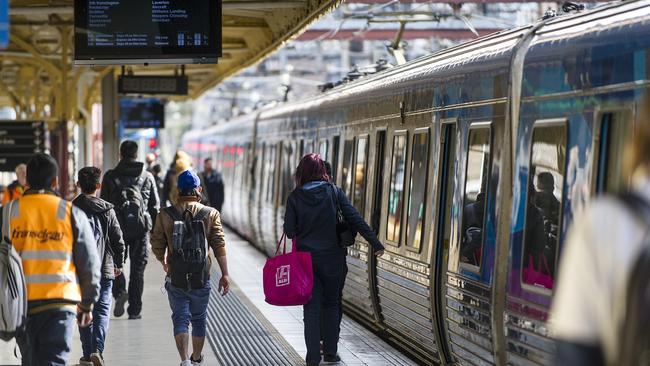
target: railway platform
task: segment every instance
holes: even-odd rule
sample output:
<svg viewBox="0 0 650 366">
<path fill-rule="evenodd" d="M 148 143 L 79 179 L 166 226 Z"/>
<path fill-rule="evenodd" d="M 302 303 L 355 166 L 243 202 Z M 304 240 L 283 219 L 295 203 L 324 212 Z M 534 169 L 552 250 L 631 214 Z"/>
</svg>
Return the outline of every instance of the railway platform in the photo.
<svg viewBox="0 0 650 366">
<path fill-rule="evenodd" d="M 229 265 L 233 284 L 231 292 L 226 297 L 216 293 L 218 274 L 213 275 L 214 284 L 208 311 L 208 340 L 204 349 L 205 365 L 242 366 L 265 365 L 303 365 L 306 352 L 303 335 L 302 307 L 275 307 L 264 302 L 261 273 L 266 257 L 233 232 L 227 229 L 226 234 Z M 143 297 L 143 317 L 139 320 L 128 320 L 124 317 L 111 319 L 104 357 L 107 365 L 176 365 L 180 363 L 172 334 L 171 313 L 163 286 L 163 270 L 151 254 L 145 275 L 145 289 Z M 415 363 L 345 315 L 342 325 L 339 353 L 342 360 L 338 365 L 394 365 L 407 366 Z M 20 360 L 14 356 L 14 344 L 0 342 L 0 365 L 20 365 Z M 70 365 L 76 365 L 81 355 L 81 345 L 76 333 L 70 360 Z"/>
</svg>

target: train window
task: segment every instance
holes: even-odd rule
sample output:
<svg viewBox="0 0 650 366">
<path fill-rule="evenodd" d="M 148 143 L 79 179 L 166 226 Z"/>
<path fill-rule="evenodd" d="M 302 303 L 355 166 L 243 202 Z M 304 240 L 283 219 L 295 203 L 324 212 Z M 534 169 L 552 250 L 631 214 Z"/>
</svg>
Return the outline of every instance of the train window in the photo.
<svg viewBox="0 0 650 366">
<path fill-rule="evenodd" d="M 339 152 L 340 136 L 334 136 L 333 140 L 332 151 L 332 156 L 330 160 L 331 165 L 332 169 L 332 176 L 331 178 L 333 182 L 337 182 L 338 164 L 339 156 Z"/>
<path fill-rule="evenodd" d="M 345 140 L 344 144 L 342 174 L 342 188 L 345 193 L 350 197 L 352 182 L 352 170 L 353 154 L 354 140 Z"/>
<path fill-rule="evenodd" d="M 543 122 L 534 127 L 532 137 L 530 164 L 528 180 L 522 267 L 523 283 L 540 288 L 552 289 L 555 275 L 561 219 L 561 205 L 563 193 L 565 170 L 567 134 L 565 121 L 559 122 Z"/>
<path fill-rule="evenodd" d="M 328 141 L 326 140 L 321 140 L 319 144 L 319 154 L 320 154 L 322 159 L 324 160 L 328 160 Z"/>
<path fill-rule="evenodd" d="M 282 206 L 285 204 L 290 192 L 292 191 L 294 185 L 293 182 L 293 175 L 294 165 L 296 160 L 295 153 L 295 142 L 287 142 L 282 144 L 281 174 L 281 195 L 280 197 Z"/>
<path fill-rule="evenodd" d="M 628 177 L 623 175 L 623 151 L 632 131 L 632 119 L 630 110 L 622 110 L 624 111 L 610 112 L 602 115 L 602 120 L 600 138 L 598 176 L 597 191 L 615 193 L 623 191 L 627 188 L 629 182 Z"/>
<path fill-rule="evenodd" d="M 419 250 L 424 238 L 424 232 L 423 228 L 425 208 L 426 188 L 428 169 L 429 141 L 429 132 L 427 128 L 427 132 L 419 132 L 414 135 L 411 152 L 411 174 L 409 188 L 409 193 L 407 223 L 407 238 L 406 245 Z"/>
<path fill-rule="evenodd" d="M 460 252 L 460 261 L 465 264 L 473 266 L 480 267 L 483 252 L 485 212 L 487 199 L 487 187 L 489 176 L 491 131 L 489 127 L 470 128 L 466 162 L 466 173 L 463 206 L 463 210 Z"/>
<path fill-rule="evenodd" d="M 366 179 L 366 173 L 368 146 L 368 136 L 357 138 L 356 151 L 356 158 L 354 176 L 354 185 L 353 204 L 358 211 L 363 215 L 365 207 Z"/>
<path fill-rule="evenodd" d="M 311 153 L 315 153 L 314 148 L 314 144 L 312 140 L 305 140 L 304 145 L 303 156 Z"/>
<path fill-rule="evenodd" d="M 407 149 L 407 138 L 406 133 L 394 135 L 393 143 L 390 181 L 388 202 L 387 229 L 386 236 L 387 240 L 398 244 L 400 240 L 403 206 L 403 200 L 405 169 Z"/>
<path fill-rule="evenodd" d="M 265 199 L 268 203 L 274 203 L 275 183 L 275 177 L 276 155 L 276 145 L 268 145 L 267 148 L 265 169 L 265 173 L 264 175 L 267 179 Z"/>
</svg>

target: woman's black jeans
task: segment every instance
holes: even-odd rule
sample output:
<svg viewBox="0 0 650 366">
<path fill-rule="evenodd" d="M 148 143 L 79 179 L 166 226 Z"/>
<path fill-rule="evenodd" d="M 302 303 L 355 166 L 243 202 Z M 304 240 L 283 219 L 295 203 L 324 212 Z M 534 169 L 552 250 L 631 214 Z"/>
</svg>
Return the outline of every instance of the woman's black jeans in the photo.
<svg viewBox="0 0 650 366">
<path fill-rule="evenodd" d="M 339 337 L 341 317 L 341 298 L 347 272 L 346 257 L 340 254 L 316 255 L 312 254 L 312 258 L 314 277 L 314 283 L 311 301 L 303 306 L 304 314 L 304 332 L 307 349 L 306 360 L 308 364 L 318 364 L 321 358 L 320 351 L 320 341 L 322 336 L 324 354 L 333 355 L 337 354 L 337 345 Z"/>
</svg>

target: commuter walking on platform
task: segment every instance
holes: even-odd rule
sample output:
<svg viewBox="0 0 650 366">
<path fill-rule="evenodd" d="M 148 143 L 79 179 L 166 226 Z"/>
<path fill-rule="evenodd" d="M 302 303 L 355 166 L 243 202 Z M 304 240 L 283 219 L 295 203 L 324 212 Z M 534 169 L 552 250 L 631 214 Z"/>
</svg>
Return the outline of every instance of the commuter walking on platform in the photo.
<svg viewBox="0 0 650 366">
<path fill-rule="evenodd" d="M 318 154 L 307 154 L 301 159 L 295 174 L 296 187 L 287 200 L 284 225 L 284 231 L 288 237 L 297 239 L 297 250 L 310 252 L 312 256 L 314 280 L 312 299 L 303 307 L 304 315 L 304 332 L 307 349 L 306 361 L 308 366 L 318 365 L 321 359 L 320 350 L 321 334 L 323 341 L 324 362 L 340 362 L 337 352 L 341 318 L 340 314 L 341 296 L 347 270 L 346 258 L 347 250 L 339 242 L 337 231 L 337 212 L 340 208 L 343 217 L 349 226 L 359 232 L 371 245 L 374 255 L 382 255 L 384 247 L 356 209 L 352 206 L 343 191 L 331 183 L 323 161 Z M 321 325 L 325 328 L 321 332 Z"/>
<path fill-rule="evenodd" d="M 2 199 L 2 204 L 4 205 L 8 202 L 20 198 L 23 194 L 25 190 L 26 182 L 26 164 L 19 164 L 15 169 L 17 179 L 5 188 Z"/>
<path fill-rule="evenodd" d="M 182 172 L 191 168 L 192 164 L 190 156 L 183 151 L 179 150 L 175 154 L 173 163 L 170 166 L 164 178 L 163 191 L 162 198 L 161 196 L 162 207 L 167 206 L 168 202 L 172 205 L 176 204 L 178 196 L 178 190 L 176 186 L 178 175 Z"/>
<path fill-rule="evenodd" d="M 58 185 L 58 165 L 50 155 L 37 154 L 28 162 L 26 178 L 29 188 L 20 199 L 8 203 L 2 209 L 10 211 L 10 232 L 2 234 L 10 237 L 13 246 L 21 256 L 27 289 L 28 311 L 26 330 L 16 338 L 23 357 L 22 364 L 30 366 L 65 365 L 71 351 L 73 331 L 76 319 L 79 326 L 86 327 L 91 323 L 93 306 L 98 296 L 100 281 L 100 262 L 93 233 L 85 214 L 71 203 L 58 197 L 55 191 Z"/>
<path fill-rule="evenodd" d="M 214 207 L 220 212 L 222 211 L 222 207 L 224 200 L 224 185 L 221 174 L 213 168 L 211 158 L 204 159 L 204 170 L 202 174 L 203 181 L 205 188 L 206 188 L 210 206 Z"/>
<path fill-rule="evenodd" d="M 149 233 L 152 229 L 159 207 L 159 201 L 155 181 L 152 175 L 145 170 L 145 164 L 136 160 L 138 149 L 137 143 L 127 139 L 120 146 L 121 160 L 114 169 L 106 172 L 104 176 L 101 188 L 101 198 L 113 204 L 123 235 L 130 259 L 130 279 L 127 293 L 126 280 L 124 275 L 117 277 L 114 282 L 112 291 L 116 301 L 114 316 L 119 317 L 124 314 L 127 300 L 129 304 L 127 311 L 130 319 L 141 319 L 142 297 L 144 282 L 144 271 L 147 263 L 148 251 Z"/>
<path fill-rule="evenodd" d="M 181 366 L 203 365 L 202 351 L 205 339 L 208 303 L 211 289 L 210 276 L 211 261 L 208 252 L 211 247 L 221 271 L 221 276 L 218 289 L 224 295 L 228 293 L 230 284 L 225 249 L 225 239 L 220 220 L 219 212 L 200 203 L 202 189 L 199 178 L 191 169 L 181 173 L 176 180 L 179 193 L 178 202 L 172 206 L 163 208 L 157 218 L 152 237 L 152 250 L 157 259 L 161 262 L 166 273 L 165 284 L 171 309 L 175 340 L 181 360 Z M 192 353 L 189 355 L 189 326 L 191 322 L 192 328 Z"/>
<path fill-rule="evenodd" d="M 110 312 L 112 301 L 112 290 L 114 278 L 121 276 L 124 252 L 125 247 L 119 223 L 112 204 L 95 196 L 100 187 L 101 170 L 95 167 L 84 167 L 78 173 L 78 186 L 83 193 L 73 200 L 73 204 L 85 212 L 92 228 L 102 266 L 101 270 L 100 291 L 99 298 L 94 307 L 92 325 L 79 329 L 82 344 L 83 356 L 79 364 L 95 366 L 104 365 L 103 357 L 104 345 L 109 326 Z"/>
<path fill-rule="evenodd" d="M 551 324 L 557 341 L 556 365 L 647 365 L 650 348 L 650 319 L 648 315 L 650 280 L 650 160 L 650 113 L 643 114 L 641 119 L 622 160 L 628 167 L 620 182 L 625 182 L 627 177 L 631 177 L 629 192 L 596 199 L 581 215 L 577 216 L 567 236 L 567 240 L 559 270 L 559 280 L 552 306 Z M 645 107 L 650 107 L 650 98 L 646 98 Z"/>
</svg>

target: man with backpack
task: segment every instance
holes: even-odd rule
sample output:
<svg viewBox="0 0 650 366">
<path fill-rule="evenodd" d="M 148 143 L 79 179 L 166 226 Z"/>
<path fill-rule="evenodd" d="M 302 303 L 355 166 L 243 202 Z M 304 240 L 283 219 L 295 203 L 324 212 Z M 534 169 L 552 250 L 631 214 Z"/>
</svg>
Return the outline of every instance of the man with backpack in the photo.
<svg viewBox="0 0 650 366">
<path fill-rule="evenodd" d="M 141 319 L 142 297 L 144 282 L 144 272 L 147 262 L 147 257 L 149 234 L 153 227 L 159 207 L 159 200 L 154 177 L 147 171 L 144 163 L 136 161 L 138 150 L 137 142 L 126 140 L 120 146 L 120 153 L 121 159 L 115 168 L 106 172 L 103 179 L 100 197 L 114 205 L 114 209 L 121 228 L 130 259 L 130 279 L 127 293 L 125 275 L 116 278 L 113 285 L 113 295 L 116 300 L 114 314 L 117 318 L 124 314 L 124 307 L 127 300 L 129 304 L 128 311 L 129 319 Z"/>
<path fill-rule="evenodd" d="M 75 320 L 82 327 L 88 326 L 92 320 L 93 305 L 98 297 L 100 277 L 100 264 L 94 236 L 85 214 L 71 203 L 59 197 L 55 191 L 58 185 L 58 164 L 50 155 L 38 153 L 27 163 L 27 184 L 29 188 L 20 199 L 8 203 L 3 208 L 2 252 L 8 251 L 12 259 L 19 255 L 22 267 L 0 268 L 1 278 L 10 270 L 12 281 L 0 280 L 0 291 L 13 292 L 14 296 L 0 295 L 0 308 L 4 321 L 0 323 L 0 337 L 6 340 L 15 335 L 23 358 L 22 365 L 65 365 L 70 354 Z M 17 329 L 6 329 L 7 324 L 19 324 L 24 313 L 21 303 L 27 298 L 26 321 Z M 3 259 L 0 266 L 7 264 Z M 10 313 L 13 319 L 6 318 Z"/>
<path fill-rule="evenodd" d="M 177 184 L 179 195 L 177 203 L 163 209 L 157 218 L 152 237 L 152 251 L 167 273 L 165 284 L 172 312 L 174 335 L 182 366 L 203 365 L 202 351 L 205 339 L 207 308 L 211 289 L 210 276 L 211 261 L 208 252 L 211 247 L 222 273 L 218 289 L 224 296 L 229 290 L 229 279 L 225 248 L 225 239 L 220 220 L 220 214 L 216 209 L 200 204 L 202 189 L 199 177 L 192 170 L 187 170 L 178 175 Z M 189 355 L 189 327 L 192 323 L 192 340 L 193 350 Z"/>
<path fill-rule="evenodd" d="M 103 355 L 104 345 L 109 323 L 112 300 L 111 290 L 115 278 L 121 276 L 124 252 L 125 247 L 119 223 L 112 204 L 94 196 L 100 187 L 101 170 L 95 167 L 84 167 L 78 173 L 78 180 L 77 185 L 83 192 L 73 200 L 73 204 L 81 209 L 87 216 L 93 231 L 99 255 L 102 263 L 99 298 L 94 307 L 92 324 L 88 327 L 79 329 L 82 344 L 83 356 L 80 361 L 80 365 L 99 366 L 104 366 Z"/>
</svg>

